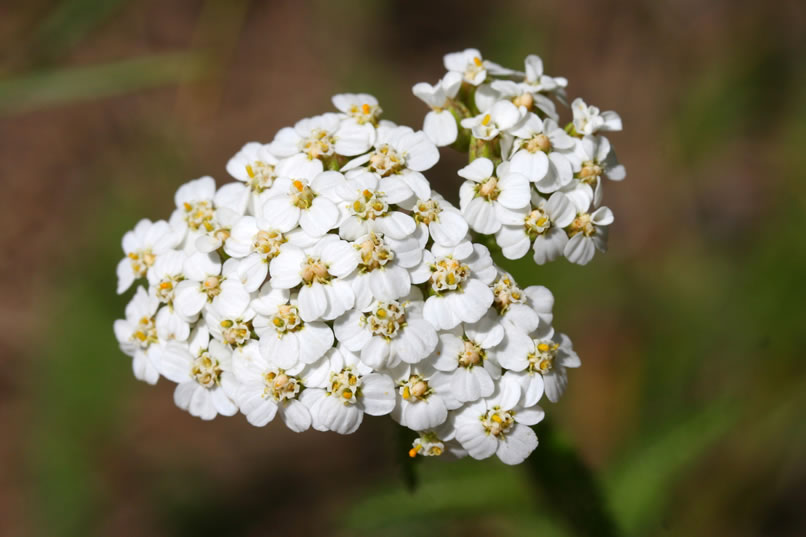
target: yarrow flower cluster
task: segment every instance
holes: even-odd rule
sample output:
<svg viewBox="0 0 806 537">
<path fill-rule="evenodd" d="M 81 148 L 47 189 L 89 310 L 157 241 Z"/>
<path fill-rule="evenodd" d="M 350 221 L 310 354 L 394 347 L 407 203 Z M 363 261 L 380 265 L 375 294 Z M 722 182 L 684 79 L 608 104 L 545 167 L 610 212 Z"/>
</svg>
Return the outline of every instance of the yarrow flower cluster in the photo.
<svg viewBox="0 0 806 537">
<path fill-rule="evenodd" d="M 494 263 L 490 247 L 512 260 L 531 254 L 538 266 L 561 256 L 582 265 L 604 248 L 613 213 L 601 204 L 604 179 L 620 181 L 626 175 L 604 133 L 622 129 L 619 116 L 574 99 L 568 124 L 560 127 L 557 104 L 566 105 L 566 79 L 545 75 L 540 57 L 527 56 L 523 71 L 503 68 L 470 49 L 444 56 L 446 74 L 437 84 L 418 83 L 412 92 L 430 107 L 420 132 L 384 119 L 377 99 L 364 93 L 333 96 L 336 111 L 305 119 L 280 130 L 270 143 L 249 142 L 229 160 L 225 169 L 236 181 L 219 186 L 210 176 L 190 181 L 176 190 L 175 209 L 168 220 L 142 220 L 123 237 L 124 257 L 117 266 L 118 294 L 140 284 L 114 330 L 123 352 L 132 357 L 134 376 L 153 385 L 161 376 L 176 383 L 175 404 L 204 420 L 241 413 L 255 426 L 264 426 L 278 417 L 293 431 L 315 430 L 352 434 L 367 416 L 386 416 L 417 433 L 409 455 L 435 456 L 445 453 L 482 459 L 494 455 L 507 464 L 520 464 L 538 445 L 533 426 L 545 416 L 540 400 L 558 401 L 567 386 L 567 369 L 581 365 L 569 338 L 552 327 L 553 294 L 544 286 L 519 286 L 513 277 Z M 469 153 L 469 164 L 457 171 L 462 181 L 458 208 L 433 190 L 425 174 L 438 162 L 442 145 Z"/>
</svg>

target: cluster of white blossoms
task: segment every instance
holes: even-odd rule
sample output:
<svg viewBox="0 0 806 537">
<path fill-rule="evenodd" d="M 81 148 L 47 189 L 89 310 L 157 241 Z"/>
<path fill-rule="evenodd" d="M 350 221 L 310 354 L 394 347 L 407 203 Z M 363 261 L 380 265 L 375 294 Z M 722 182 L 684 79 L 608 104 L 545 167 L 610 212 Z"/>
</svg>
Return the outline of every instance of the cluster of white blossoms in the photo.
<svg viewBox="0 0 806 537">
<path fill-rule="evenodd" d="M 122 237 L 125 256 L 117 266 L 118 294 L 141 282 L 114 330 L 123 352 L 132 357 L 134 376 L 153 385 L 162 376 L 176 383 L 175 405 L 205 420 L 242 413 L 251 424 L 262 427 L 278 417 L 293 431 L 317 430 L 348 434 L 357 430 L 365 415 L 385 415 L 418 434 L 409 455 L 497 456 L 507 464 L 520 464 L 538 445 L 532 426 L 543 418 L 542 397 L 556 403 L 567 385 L 567 369 L 581 365 L 568 337 L 552 329 L 553 295 L 544 286 L 519 287 L 513 277 L 495 264 L 488 246 L 514 260 L 531 250 L 538 265 L 562 255 L 574 263 L 588 263 L 596 249 L 604 250 L 607 226 L 614 220 L 609 209 L 600 206 L 603 177 L 619 181 L 625 174 L 602 132 L 621 129 L 620 117 L 574 100 L 572 122 L 560 128 L 555 100 L 564 104 L 566 79 L 546 76 L 539 57 L 528 56 L 523 72 L 502 68 L 471 49 L 445 56 L 446 75 L 437 85 L 416 84 L 412 91 L 430 106 L 422 132 L 384 120 L 377 100 L 368 94 L 343 94 L 332 97 L 336 111 L 309 118 L 280 130 L 269 144 L 249 142 L 227 162 L 226 170 L 236 181 L 218 187 L 211 176 L 190 181 L 178 189 L 171 218 L 154 222 L 144 219 Z M 457 173 L 463 179 L 457 208 L 433 190 L 424 174 L 438 162 L 440 145 L 468 152 L 471 162 Z"/>
</svg>

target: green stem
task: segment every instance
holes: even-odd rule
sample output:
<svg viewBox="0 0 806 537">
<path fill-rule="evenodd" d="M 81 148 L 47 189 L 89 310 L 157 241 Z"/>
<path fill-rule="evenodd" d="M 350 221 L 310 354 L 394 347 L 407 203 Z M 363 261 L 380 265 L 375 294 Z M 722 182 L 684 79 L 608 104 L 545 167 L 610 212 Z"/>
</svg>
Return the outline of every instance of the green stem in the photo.
<svg viewBox="0 0 806 537">
<path fill-rule="evenodd" d="M 500 153 L 500 146 L 498 137 L 488 140 L 478 139 L 471 135 L 469 146 L 469 162 L 482 157 L 490 159 L 496 165 L 501 162 Z"/>
<path fill-rule="evenodd" d="M 397 431 L 394 457 L 398 462 L 400 466 L 401 477 L 407 490 L 412 493 L 416 492 L 419 481 L 416 471 L 416 465 L 419 461 L 419 457 L 413 458 L 409 456 L 409 450 L 411 449 L 414 438 L 414 433 L 406 427 L 394 425 Z"/>
</svg>

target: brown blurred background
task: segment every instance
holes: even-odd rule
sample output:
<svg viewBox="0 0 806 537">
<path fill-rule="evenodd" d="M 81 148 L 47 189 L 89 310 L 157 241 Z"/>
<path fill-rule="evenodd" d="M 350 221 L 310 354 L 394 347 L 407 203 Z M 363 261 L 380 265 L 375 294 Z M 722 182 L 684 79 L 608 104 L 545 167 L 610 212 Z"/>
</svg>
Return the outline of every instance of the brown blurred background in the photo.
<svg viewBox="0 0 806 537">
<path fill-rule="evenodd" d="M 239 417 L 204 423 L 174 408 L 170 381 L 150 387 L 133 379 L 128 359 L 118 351 L 111 327 L 128 299 L 113 292 L 121 235 L 140 218 L 167 218 L 177 186 L 206 173 L 226 182 L 225 162 L 247 140 L 270 141 L 279 127 L 330 109 L 330 94 L 367 91 L 379 97 L 387 118 L 419 128 L 426 108 L 409 93 L 412 84 L 441 77 L 443 53 L 474 46 L 495 61 L 518 69 L 529 52 L 542 55 L 548 74 L 569 78 L 569 95 L 621 113 L 626 131 L 609 136 L 629 172 L 625 183 L 606 185 L 605 201 L 616 213 L 608 254 L 581 268 L 559 261 L 547 267 L 507 264 L 521 282 L 547 284 L 557 296 L 555 326 L 571 335 L 583 361 L 563 402 L 548 409 L 555 425 L 594 470 L 621 534 L 639 536 L 798 536 L 806 534 L 806 368 L 805 364 L 806 156 L 806 9 L 802 2 L 627 0 L 619 3 L 571 1 L 454 2 L 443 0 L 309 2 L 98 0 L 0 2 L 0 247 L 0 322 L 0 535 L 427 535 L 574 536 L 553 507 L 551 491 L 533 487 L 526 472 L 494 463 L 428 461 L 417 466 L 421 484 L 414 494 L 405 491 L 395 459 L 398 446 L 389 420 L 373 419 L 350 437 L 310 432 L 295 436 L 278 423 L 256 430 Z M 461 156 L 448 151 L 429 178 L 448 197 L 455 200 Z"/>
</svg>

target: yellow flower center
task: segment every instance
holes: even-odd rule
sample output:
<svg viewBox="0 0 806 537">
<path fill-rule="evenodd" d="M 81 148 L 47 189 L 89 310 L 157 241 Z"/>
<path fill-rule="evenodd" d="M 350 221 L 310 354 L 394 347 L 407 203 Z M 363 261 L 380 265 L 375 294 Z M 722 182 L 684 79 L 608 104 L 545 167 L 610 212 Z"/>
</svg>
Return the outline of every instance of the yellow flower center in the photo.
<svg viewBox="0 0 806 537">
<path fill-rule="evenodd" d="M 468 266 L 463 264 L 450 256 L 438 258 L 435 264 L 431 266 L 431 276 L 430 280 L 432 288 L 435 292 L 440 293 L 460 289 L 461 285 L 470 277 L 470 270 Z"/>
<path fill-rule="evenodd" d="M 329 282 L 332 278 L 328 271 L 326 264 L 318 258 L 308 257 L 303 265 L 300 275 L 304 284 L 307 285 L 311 285 L 315 282 L 325 284 Z"/>
<path fill-rule="evenodd" d="M 355 373 L 351 367 L 346 367 L 337 373 L 335 372 L 331 373 L 330 380 L 326 390 L 328 395 L 336 396 L 346 405 L 355 404 L 361 393 L 362 378 Z"/>
<path fill-rule="evenodd" d="M 438 201 L 431 199 L 425 201 L 419 200 L 415 206 L 413 212 L 415 221 L 427 225 L 433 222 L 439 222 L 439 215 L 442 211 Z"/>
<path fill-rule="evenodd" d="M 353 246 L 358 250 L 361 260 L 359 266 L 359 271 L 364 273 L 379 269 L 394 259 L 394 252 L 386 246 L 382 239 L 374 233 L 371 233 L 363 240 Z"/>
<path fill-rule="evenodd" d="M 419 375 L 413 373 L 408 380 L 404 382 L 402 382 L 399 388 L 399 392 L 404 399 L 410 402 L 415 402 L 426 399 L 433 393 L 433 389 L 429 386 L 428 382 Z"/>
<path fill-rule="evenodd" d="M 359 197 L 348 206 L 352 214 L 366 220 L 371 220 L 385 216 L 388 212 L 388 204 L 383 200 L 384 194 L 380 192 L 367 190 L 365 189 L 359 193 Z"/>
<path fill-rule="evenodd" d="M 525 147 L 530 153 L 534 153 L 541 152 L 548 153 L 551 149 L 551 142 L 548 136 L 541 133 L 534 136 L 526 142 Z"/>
<path fill-rule="evenodd" d="M 271 187 L 277 176 L 274 166 L 270 164 L 260 161 L 255 161 L 245 166 L 249 179 L 247 183 L 251 190 L 256 193 L 260 193 Z"/>
<path fill-rule="evenodd" d="M 405 305 L 397 301 L 391 301 L 387 302 L 379 302 L 372 311 L 364 315 L 363 320 L 364 325 L 368 327 L 372 334 L 382 336 L 388 340 L 394 337 L 406 326 Z"/>
<path fill-rule="evenodd" d="M 469 369 L 477 365 L 482 365 L 486 357 L 486 352 L 480 346 L 473 342 L 465 339 L 463 349 L 460 353 L 458 359 L 459 365 Z"/>
<path fill-rule="evenodd" d="M 485 415 L 480 418 L 485 431 L 489 435 L 497 437 L 505 436 L 509 430 L 514 424 L 514 412 L 501 410 L 499 406 L 495 406 L 494 408 L 488 411 Z"/>
<path fill-rule="evenodd" d="M 303 139 L 300 144 L 302 152 L 306 154 L 311 160 L 323 157 L 327 157 L 334 154 L 335 138 L 323 129 L 314 129 L 308 138 Z"/>
<path fill-rule="evenodd" d="M 405 158 L 394 150 L 390 145 L 384 144 L 375 151 L 370 158 L 369 163 L 370 169 L 383 177 L 398 173 L 405 167 Z"/>
<path fill-rule="evenodd" d="M 297 306 L 290 304 L 285 304 L 278 307 L 278 311 L 272 316 L 271 321 L 272 325 L 281 336 L 290 332 L 295 332 L 301 329 L 305 325 L 299 315 Z"/>
<path fill-rule="evenodd" d="M 265 385 L 263 395 L 264 398 L 270 397 L 276 402 L 280 402 L 295 399 L 301 390 L 302 386 L 298 378 L 288 374 L 282 368 L 265 373 L 264 378 Z"/>
<path fill-rule="evenodd" d="M 510 304 L 517 303 L 521 303 L 525 302 L 525 297 L 522 291 L 509 276 L 501 276 L 495 283 L 493 287 L 494 301 L 494 305 L 500 314 L 504 314 L 508 308 Z"/>
<path fill-rule="evenodd" d="M 569 227 L 569 236 L 572 237 L 578 233 L 582 233 L 587 237 L 592 236 L 595 232 L 595 228 L 593 224 L 589 213 L 580 213 L 574 220 Z"/>
<path fill-rule="evenodd" d="M 534 352 L 530 353 L 527 358 L 529 362 L 528 369 L 529 373 L 538 373 L 543 374 L 548 372 L 552 369 L 554 358 L 555 360 L 559 344 L 549 340 L 547 341 L 540 341 L 536 342 L 535 348 Z"/>
<path fill-rule="evenodd" d="M 272 230 L 270 231 L 260 230 L 256 235 L 254 240 L 253 247 L 255 251 L 265 256 L 266 260 L 270 260 L 277 256 L 280 252 L 280 248 L 287 240 L 281 232 Z"/>
<path fill-rule="evenodd" d="M 200 385 L 208 389 L 213 388 L 220 384 L 220 378 L 222 371 L 219 362 L 210 356 L 209 352 L 205 349 L 198 357 L 194 359 L 191 365 L 191 377 Z"/>
</svg>

